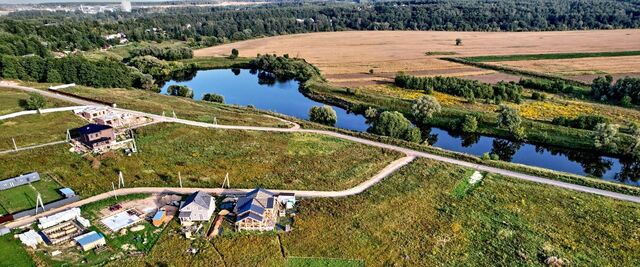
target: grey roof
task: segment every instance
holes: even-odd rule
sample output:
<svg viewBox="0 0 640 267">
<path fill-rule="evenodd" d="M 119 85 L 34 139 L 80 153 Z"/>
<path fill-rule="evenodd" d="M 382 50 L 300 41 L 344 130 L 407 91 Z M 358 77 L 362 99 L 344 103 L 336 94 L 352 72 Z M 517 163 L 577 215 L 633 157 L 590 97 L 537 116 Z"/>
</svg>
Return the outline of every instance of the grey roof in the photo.
<svg viewBox="0 0 640 267">
<path fill-rule="evenodd" d="M 181 208 L 181 209 L 193 204 L 193 205 L 197 205 L 206 209 L 209 209 L 212 202 L 213 197 L 210 195 L 206 193 L 199 191 L 197 191 L 189 196 L 185 201 Z"/>
<path fill-rule="evenodd" d="M 239 216 L 238 217 L 236 221 L 241 221 L 247 218 L 251 218 L 257 221 L 262 221 L 263 219 L 263 217 L 261 215 L 249 212 L 244 214 L 243 214 Z"/>
</svg>

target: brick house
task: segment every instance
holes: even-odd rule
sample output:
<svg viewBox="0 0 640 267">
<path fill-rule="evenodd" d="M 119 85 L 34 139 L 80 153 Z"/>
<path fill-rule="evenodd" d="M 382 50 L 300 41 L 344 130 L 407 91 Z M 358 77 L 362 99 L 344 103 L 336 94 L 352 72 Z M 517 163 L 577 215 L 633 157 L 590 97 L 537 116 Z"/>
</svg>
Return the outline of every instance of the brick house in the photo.
<svg viewBox="0 0 640 267">
<path fill-rule="evenodd" d="M 116 138 L 114 130 L 111 126 L 106 125 L 92 124 L 88 124 L 86 125 L 72 130 L 79 135 L 77 140 L 95 152 L 102 152 L 111 148 L 116 142 Z"/>
</svg>

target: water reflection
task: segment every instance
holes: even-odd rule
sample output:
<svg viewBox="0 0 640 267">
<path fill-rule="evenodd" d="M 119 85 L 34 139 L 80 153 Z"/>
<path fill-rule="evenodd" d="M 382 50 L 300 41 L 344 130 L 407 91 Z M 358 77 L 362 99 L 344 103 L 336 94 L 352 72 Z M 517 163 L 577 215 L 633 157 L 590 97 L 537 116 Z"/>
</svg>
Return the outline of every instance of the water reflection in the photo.
<svg viewBox="0 0 640 267">
<path fill-rule="evenodd" d="M 604 156 L 586 151 L 574 150 L 513 141 L 505 139 L 475 134 L 466 134 L 449 131 L 434 127 L 421 127 L 422 136 L 426 141 L 434 146 L 449 150 L 480 156 L 485 153 L 493 153 L 499 156 L 501 160 L 582 175 L 587 175 L 634 185 L 640 185 L 640 163 L 630 159 L 620 159 Z M 290 80 L 279 80 L 272 74 L 254 70 L 229 69 L 201 71 L 195 73 L 181 72 L 180 76 L 164 85 L 162 91 L 166 93 L 166 89 L 173 84 L 187 85 L 194 90 L 195 99 L 201 99 L 205 93 L 216 93 L 224 96 L 227 104 L 252 105 L 260 109 L 273 111 L 303 119 L 308 119 L 308 110 L 313 106 L 323 105 L 322 103 L 309 99 L 298 90 L 299 82 Z M 357 131 L 367 131 L 369 124 L 364 116 L 352 113 L 347 110 L 334 106 L 338 119 L 336 127 Z"/>
</svg>

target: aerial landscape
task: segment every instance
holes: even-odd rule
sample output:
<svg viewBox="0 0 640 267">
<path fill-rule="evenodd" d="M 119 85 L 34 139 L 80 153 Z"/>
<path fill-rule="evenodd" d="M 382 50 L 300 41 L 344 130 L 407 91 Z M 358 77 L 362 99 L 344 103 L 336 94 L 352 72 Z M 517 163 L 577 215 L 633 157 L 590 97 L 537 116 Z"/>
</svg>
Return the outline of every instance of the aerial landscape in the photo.
<svg viewBox="0 0 640 267">
<path fill-rule="evenodd" d="M 0 266 L 565 266 L 640 266 L 640 2 L 616 0 L 502 0 L 370 0 L 366 1 L 246 0 L 131 1 L 127 0 L 0 0 Z"/>
</svg>

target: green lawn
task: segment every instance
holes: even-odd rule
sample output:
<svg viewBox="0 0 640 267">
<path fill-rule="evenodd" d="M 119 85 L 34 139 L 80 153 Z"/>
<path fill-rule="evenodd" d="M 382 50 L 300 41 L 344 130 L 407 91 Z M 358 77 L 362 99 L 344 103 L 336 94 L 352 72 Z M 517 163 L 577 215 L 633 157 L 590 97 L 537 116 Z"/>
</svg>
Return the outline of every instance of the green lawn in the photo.
<svg viewBox="0 0 640 267">
<path fill-rule="evenodd" d="M 3 115 L 18 112 L 24 110 L 23 106 L 23 102 L 29 99 L 30 95 L 25 92 L 13 89 L 5 88 L 0 88 L 0 115 Z M 50 98 L 46 98 L 47 100 L 47 104 L 45 108 L 61 107 L 74 105 L 60 100 Z"/>
<path fill-rule="evenodd" d="M 365 266 L 363 262 L 358 260 L 339 259 L 327 258 L 314 258 L 292 257 L 288 257 L 286 266 L 291 267 L 361 267 Z"/>
<path fill-rule="evenodd" d="M 333 190 L 350 188 L 374 175 L 392 161 L 400 157 L 398 153 L 371 147 L 331 137 L 297 133 L 292 134 L 231 130 L 215 130 L 175 124 L 157 124 L 138 129 L 136 135 L 139 152 L 131 157 L 116 153 L 109 153 L 98 159 L 87 159 L 67 151 L 67 145 L 54 146 L 0 156 L 0 160 L 6 168 L 0 168 L 0 177 L 28 171 L 46 171 L 56 175 L 61 183 L 72 188 L 82 195 L 87 196 L 111 190 L 111 183 L 117 181 L 117 172 L 122 170 L 128 187 L 151 186 L 179 186 L 178 173 L 180 171 L 184 187 L 219 187 L 226 173 L 229 173 L 231 186 L 237 188 L 248 188 L 261 187 L 281 189 L 302 189 Z"/>
<path fill-rule="evenodd" d="M 36 203 L 37 192 L 41 193 L 44 204 L 63 198 L 58 191 L 61 187 L 59 184 L 47 176 L 41 174 L 41 180 L 33 183 L 30 185 L 24 185 L 6 190 L 0 191 L 0 213 L 4 214 L 9 213 L 13 213 L 29 209 L 34 208 Z"/>
<path fill-rule="evenodd" d="M 26 115 L 6 120 L 0 121 L 0 151 L 5 150 L 13 149 L 12 137 L 14 138 L 18 147 L 23 147 L 32 145 L 41 144 L 57 141 L 65 140 L 66 136 L 66 130 L 82 126 L 87 122 L 75 115 L 70 111 L 65 112 L 61 112 L 42 114 Z"/>
<path fill-rule="evenodd" d="M 541 266 L 547 257 L 556 256 L 564 259 L 574 266 L 639 266 L 640 241 L 637 237 L 640 220 L 640 205 L 489 174 L 461 199 L 454 195 L 454 189 L 461 180 L 468 179 L 468 169 L 423 159 L 419 159 L 364 193 L 349 198 L 303 200 L 299 204 L 299 210 L 292 232 L 288 233 L 254 235 L 250 234 L 223 236 L 210 242 L 192 242 L 171 231 L 164 235 L 147 257 L 114 262 L 110 266 L 140 266 L 146 264 L 166 264 L 170 266 L 201 266 L 220 265 L 224 262 L 228 266 L 284 266 L 290 256 L 363 260 L 366 266 L 438 266 L 443 264 L 451 266 Z M 188 247 L 194 244 L 201 250 L 195 257 L 181 251 L 170 254 L 165 252 L 174 247 Z"/>
<path fill-rule="evenodd" d="M 640 51 L 618 51 L 614 52 L 597 52 L 575 53 L 559 53 L 537 54 L 504 55 L 497 55 L 468 57 L 462 58 L 472 62 L 490 62 L 509 61 L 532 60 L 555 59 L 569 59 L 578 58 L 601 57 L 609 57 L 632 56 L 640 55 Z"/>
<path fill-rule="evenodd" d="M 13 234 L 7 234 L 7 235 L 0 237 L 0 266 L 5 267 L 13 267 L 18 266 L 23 267 L 32 266 L 36 266 L 36 264 L 20 242 L 19 240 L 13 238 Z"/>
</svg>

